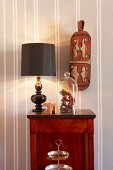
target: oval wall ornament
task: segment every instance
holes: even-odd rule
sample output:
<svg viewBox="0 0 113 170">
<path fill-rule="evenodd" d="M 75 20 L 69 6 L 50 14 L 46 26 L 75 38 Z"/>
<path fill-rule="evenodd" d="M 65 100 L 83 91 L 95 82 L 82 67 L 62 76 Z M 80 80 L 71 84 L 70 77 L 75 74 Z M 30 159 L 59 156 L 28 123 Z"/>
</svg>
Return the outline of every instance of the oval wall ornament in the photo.
<svg viewBox="0 0 113 170">
<path fill-rule="evenodd" d="M 70 66 L 69 68 L 71 76 L 72 77 L 75 79 L 78 84 L 78 90 L 81 91 L 85 90 L 89 86 L 90 82 L 91 72 L 91 38 L 88 32 L 84 31 L 84 22 L 85 21 L 81 20 L 79 21 L 78 22 L 78 31 L 73 34 L 71 38 L 70 53 L 70 60 L 69 64 Z"/>
</svg>

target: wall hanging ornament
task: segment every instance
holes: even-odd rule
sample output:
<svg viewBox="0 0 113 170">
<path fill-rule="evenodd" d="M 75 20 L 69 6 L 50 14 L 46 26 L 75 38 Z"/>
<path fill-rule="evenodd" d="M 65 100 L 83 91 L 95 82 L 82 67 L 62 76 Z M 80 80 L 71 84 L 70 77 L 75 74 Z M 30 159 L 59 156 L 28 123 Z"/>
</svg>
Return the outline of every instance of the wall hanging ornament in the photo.
<svg viewBox="0 0 113 170">
<path fill-rule="evenodd" d="M 89 86 L 90 82 L 91 70 L 91 38 L 88 32 L 84 31 L 84 22 L 85 21 L 81 20 L 79 21 L 78 22 L 78 31 L 73 34 L 71 38 L 70 53 L 70 63 L 69 61 L 70 66 L 69 68 L 71 77 L 73 77 L 76 81 L 78 85 L 78 90 L 81 91 L 85 90 Z"/>
</svg>

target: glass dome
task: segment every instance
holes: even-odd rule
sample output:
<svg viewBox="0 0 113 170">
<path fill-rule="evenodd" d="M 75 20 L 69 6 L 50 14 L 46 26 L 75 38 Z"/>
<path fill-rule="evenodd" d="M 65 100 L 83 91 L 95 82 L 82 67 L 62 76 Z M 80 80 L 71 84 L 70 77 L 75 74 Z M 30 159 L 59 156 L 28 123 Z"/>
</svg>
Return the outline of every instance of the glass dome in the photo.
<svg viewBox="0 0 113 170">
<path fill-rule="evenodd" d="M 58 97 L 59 95 L 58 102 L 59 112 L 62 113 L 70 113 L 75 114 L 75 113 L 77 109 L 78 92 L 78 86 L 75 80 L 71 77 L 70 78 L 70 74 L 69 72 L 65 72 L 64 74 L 64 78 L 60 81 L 59 82 L 59 92 L 57 93 L 59 93 Z"/>
</svg>

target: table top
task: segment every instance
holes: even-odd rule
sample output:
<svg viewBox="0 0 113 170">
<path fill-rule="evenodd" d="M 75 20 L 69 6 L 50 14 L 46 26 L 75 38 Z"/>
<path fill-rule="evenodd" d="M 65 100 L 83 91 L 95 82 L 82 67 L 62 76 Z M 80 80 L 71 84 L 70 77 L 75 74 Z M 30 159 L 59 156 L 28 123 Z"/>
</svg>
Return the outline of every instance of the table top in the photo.
<svg viewBox="0 0 113 170">
<path fill-rule="evenodd" d="M 96 116 L 94 112 L 92 110 L 88 109 L 79 109 L 81 110 L 77 110 L 75 113 L 75 114 L 70 113 L 66 113 L 54 114 L 50 114 L 45 111 L 41 112 L 30 112 L 27 116 L 27 118 L 31 119 L 34 118 L 42 119 L 53 118 L 53 119 L 58 118 L 62 118 L 60 119 L 67 118 L 74 118 L 72 119 L 76 118 L 74 119 L 78 118 L 76 119 L 81 118 L 79 119 L 86 118 L 84 119 L 89 118 L 87 119 L 91 118 L 89 119 L 94 119 Z"/>
</svg>

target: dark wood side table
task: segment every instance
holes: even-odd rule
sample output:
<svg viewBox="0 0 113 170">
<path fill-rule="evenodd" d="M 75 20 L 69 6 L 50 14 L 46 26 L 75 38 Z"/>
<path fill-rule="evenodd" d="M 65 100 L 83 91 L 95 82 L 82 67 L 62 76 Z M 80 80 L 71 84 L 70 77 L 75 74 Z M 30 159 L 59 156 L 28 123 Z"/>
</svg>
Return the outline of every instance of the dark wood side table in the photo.
<svg viewBox="0 0 113 170">
<path fill-rule="evenodd" d="M 47 165 L 58 163 L 54 161 L 52 161 L 49 157 L 48 159 L 47 153 L 50 151 L 57 150 L 57 147 L 55 143 L 55 140 L 60 139 L 62 140 L 62 144 L 60 148 L 60 150 L 62 150 L 66 151 L 70 153 L 69 158 L 64 161 L 61 161 L 61 163 L 69 165 L 74 169 L 72 170 L 94 170 L 94 118 L 97 116 L 90 110 L 78 110 L 75 115 L 68 114 L 56 115 L 50 115 L 40 114 L 32 112 L 26 116 L 30 119 L 30 138 L 31 160 L 31 170 L 44 170 Z"/>
</svg>

